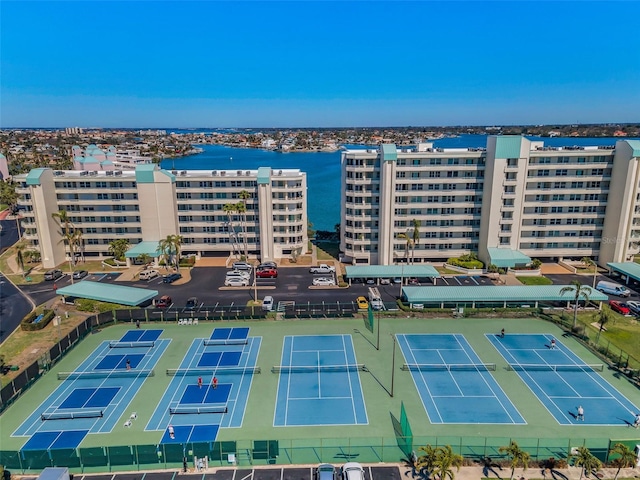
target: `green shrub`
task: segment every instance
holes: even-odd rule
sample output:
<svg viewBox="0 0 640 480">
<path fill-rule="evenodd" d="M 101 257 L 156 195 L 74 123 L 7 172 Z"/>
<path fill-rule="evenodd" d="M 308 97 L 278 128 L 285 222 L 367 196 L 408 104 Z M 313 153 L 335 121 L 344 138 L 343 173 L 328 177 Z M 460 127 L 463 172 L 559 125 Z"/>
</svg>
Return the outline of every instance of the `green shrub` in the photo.
<svg viewBox="0 0 640 480">
<path fill-rule="evenodd" d="M 95 313 L 102 313 L 107 311 L 127 309 L 128 307 L 117 304 L 87 299 L 76 299 L 75 303 L 78 311 L 90 312 Z"/>
<path fill-rule="evenodd" d="M 447 259 L 447 263 L 451 265 L 456 266 L 463 268 L 470 269 L 482 269 L 485 265 L 480 261 L 475 259 L 463 260 L 461 256 L 461 258 L 451 258 Z"/>
<path fill-rule="evenodd" d="M 193 267 L 195 264 L 196 258 L 193 256 L 189 256 L 191 257 L 186 257 L 181 259 L 179 265 L 182 267 Z"/>
<path fill-rule="evenodd" d="M 21 322 L 21 329 L 25 331 L 33 331 L 40 330 L 46 327 L 51 321 L 55 317 L 55 313 L 53 310 L 47 309 L 42 310 L 38 309 L 25 316 Z M 39 314 L 44 314 L 43 318 L 37 323 L 32 323 Z"/>
</svg>

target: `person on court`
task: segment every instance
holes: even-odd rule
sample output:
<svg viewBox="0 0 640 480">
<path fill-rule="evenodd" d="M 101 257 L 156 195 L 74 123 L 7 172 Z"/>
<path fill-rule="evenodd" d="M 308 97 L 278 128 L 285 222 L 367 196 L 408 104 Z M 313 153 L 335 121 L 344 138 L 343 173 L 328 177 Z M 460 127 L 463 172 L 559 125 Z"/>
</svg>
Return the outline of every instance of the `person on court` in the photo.
<svg viewBox="0 0 640 480">
<path fill-rule="evenodd" d="M 214 389 L 216 389 L 218 384 L 218 380 L 217 377 L 214 376 L 212 381 L 212 385 Z"/>
<path fill-rule="evenodd" d="M 127 370 L 131 370 L 131 363 L 129 358 L 127 358 L 126 363 L 126 368 Z"/>
<path fill-rule="evenodd" d="M 504 338 L 505 334 L 505 330 L 506 329 L 502 328 L 500 334 L 500 338 Z"/>
<path fill-rule="evenodd" d="M 556 342 L 554 338 L 552 338 L 550 344 L 550 349 L 555 349 L 556 347 Z"/>
<path fill-rule="evenodd" d="M 582 406 L 580 405 L 577 409 L 577 420 L 582 421 L 584 421 L 584 410 Z"/>
<path fill-rule="evenodd" d="M 201 388 L 203 384 L 203 381 L 201 376 L 199 376 L 198 379 L 198 386 Z"/>
<path fill-rule="evenodd" d="M 640 428 L 640 413 L 637 413 L 635 417 L 635 419 L 633 425 L 636 428 Z"/>
</svg>

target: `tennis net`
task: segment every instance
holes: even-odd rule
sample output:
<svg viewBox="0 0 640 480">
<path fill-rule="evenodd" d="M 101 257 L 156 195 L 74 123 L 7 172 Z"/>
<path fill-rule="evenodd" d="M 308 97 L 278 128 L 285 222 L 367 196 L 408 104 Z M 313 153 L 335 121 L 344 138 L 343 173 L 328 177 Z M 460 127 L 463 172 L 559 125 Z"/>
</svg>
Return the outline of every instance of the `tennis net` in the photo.
<svg viewBox="0 0 640 480">
<path fill-rule="evenodd" d="M 590 372 L 594 371 L 601 372 L 605 369 L 603 364 L 561 364 L 557 365 L 547 364 L 509 364 L 506 370 L 515 371 L 553 371 L 558 372 L 565 371 L 572 372 L 570 371 L 579 372 Z"/>
<path fill-rule="evenodd" d="M 57 375 L 58 380 L 74 379 L 94 379 L 117 378 L 127 378 L 150 377 L 155 375 L 154 369 L 132 369 L 130 370 L 118 370 L 94 371 L 59 372 Z"/>
<path fill-rule="evenodd" d="M 82 410 L 78 411 L 59 411 L 41 414 L 41 421 L 49 420 L 68 419 L 90 418 L 94 418 L 103 417 L 103 412 L 100 410 Z"/>
<path fill-rule="evenodd" d="M 307 373 L 330 372 L 344 372 L 363 371 L 367 371 L 365 364 L 346 364 L 344 365 L 315 365 L 307 366 L 281 365 L 273 366 L 271 370 L 274 373 Z"/>
<path fill-rule="evenodd" d="M 404 363 L 401 370 L 410 371 L 496 371 L 496 363 L 464 364 L 408 364 Z"/>
<path fill-rule="evenodd" d="M 155 341 L 133 341 L 129 342 L 125 341 L 126 342 L 118 341 L 113 341 L 109 343 L 109 348 L 134 348 L 138 347 L 147 348 L 151 348 L 155 346 Z"/>
<path fill-rule="evenodd" d="M 246 345 L 249 339 L 245 338 L 243 339 L 204 339 L 202 343 L 206 346 L 214 346 L 235 345 Z"/>
<path fill-rule="evenodd" d="M 171 414 L 194 414 L 217 413 L 227 413 L 227 405 L 216 405 L 186 406 L 182 406 L 178 405 L 169 409 Z"/>
<path fill-rule="evenodd" d="M 190 376 L 209 375 L 242 374 L 258 374 L 262 372 L 259 366 L 252 366 L 248 367 L 204 367 L 186 368 L 166 369 L 166 375 L 171 376 Z"/>
</svg>

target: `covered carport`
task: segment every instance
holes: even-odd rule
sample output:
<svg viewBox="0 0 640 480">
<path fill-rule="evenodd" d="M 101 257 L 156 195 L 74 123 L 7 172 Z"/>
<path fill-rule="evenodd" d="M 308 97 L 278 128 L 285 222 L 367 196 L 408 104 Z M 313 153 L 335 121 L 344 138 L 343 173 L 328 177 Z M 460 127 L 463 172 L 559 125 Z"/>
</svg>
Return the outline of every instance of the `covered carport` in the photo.
<svg viewBox="0 0 640 480">
<path fill-rule="evenodd" d="M 488 247 L 489 263 L 503 269 L 513 268 L 519 265 L 523 266 L 530 264 L 532 259 L 518 250 L 506 248 Z"/>
<path fill-rule="evenodd" d="M 118 285 L 106 284 L 84 280 L 69 286 L 57 289 L 56 293 L 63 296 L 67 299 L 72 298 L 82 298 L 130 306 L 143 306 L 151 303 L 151 300 L 158 295 L 159 291 L 133 287 L 129 287 Z"/>
<path fill-rule="evenodd" d="M 408 278 L 431 278 L 435 284 L 435 279 L 440 277 L 440 273 L 432 265 L 367 265 L 363 266 L 346 266 L 346 278 L 350 286 L 353 279 L 374 279 L 377 285 L 381 279 L 393 279 L 398 278 L 406 285 Z"/>
<path fill-rule="evenodd" d="M 402 300 L 413 308 L 417 305 L 426 308 L 499 308 L 515 307 L 524 308 L 533 308 L 554 303 L 566 303 L 567 309 L 575 297 L 575 293 L 567 292 L 561 293 L 562 289 L 567 287 L 576 288 L 572 285 L 547 285 L 543 286 L 405 286 L 402 290 Z M 608 296 L 587 286 L 590 302 L 600 302 L 608 300 Z M 597 305 L 600 309 L 601 302 Z"/>
<path fill-rule="evenodd" d="M 157 267 L 158 263 L 158 259 L 162 256 L 162 252 L 159 247 L 159 241 L 143 241 L 133 246 L 125 253 L 125 257 L 127 262 L 127 266 L 131 267 L 131 260 L 139 257 L 142 255 L 146 255 L 154 260 L 154 263 Z"/>
<path fill-rule="evenodd" d="M 620 263 L 610 262 L 606 264 L 610 273 L 617 273 L 621 275 L 627 285 L 629 284 L 630 278 L 640 283 L 640 264 L 633 262 L 626 262 Z"/>
</svg>

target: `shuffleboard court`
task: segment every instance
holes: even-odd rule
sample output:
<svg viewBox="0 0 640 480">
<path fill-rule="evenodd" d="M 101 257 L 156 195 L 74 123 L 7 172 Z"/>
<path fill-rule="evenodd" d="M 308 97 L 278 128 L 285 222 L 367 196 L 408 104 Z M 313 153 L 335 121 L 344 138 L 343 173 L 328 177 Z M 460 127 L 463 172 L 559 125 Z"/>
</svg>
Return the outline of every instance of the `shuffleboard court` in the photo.
<svg viewBox="0 0 640 480">
<path fill-rule="evenodd" d="M 551 335 L 537 334 L 508 334 L 504 336 L 487 334 L 488 339 L 511 366 L 511 368 L 538 398 L 555 419 L 561 424 L 629 426 L 628 419 L 633 417 L 640 409 L 619 392 L 591 367 L 584 362 L 573 352 Z M 578 417 L 578 407 L 582 407 L 584 414 L 583 418 Z"/>
<path fill-rule="evenodd" d="M 431 423 L 472 424 L 522 424 L 526 422 L 492 376 L 487 365 L 483 364 L 462 334 L 398 334 L 396 337 L 425 409 Z"/>
</svg>

